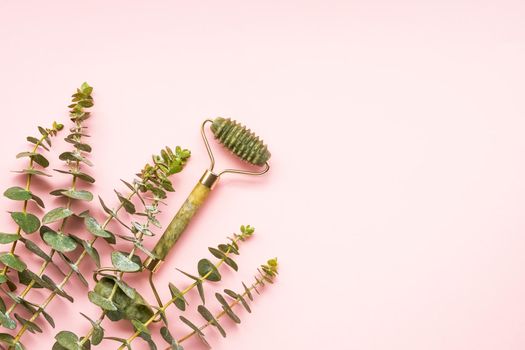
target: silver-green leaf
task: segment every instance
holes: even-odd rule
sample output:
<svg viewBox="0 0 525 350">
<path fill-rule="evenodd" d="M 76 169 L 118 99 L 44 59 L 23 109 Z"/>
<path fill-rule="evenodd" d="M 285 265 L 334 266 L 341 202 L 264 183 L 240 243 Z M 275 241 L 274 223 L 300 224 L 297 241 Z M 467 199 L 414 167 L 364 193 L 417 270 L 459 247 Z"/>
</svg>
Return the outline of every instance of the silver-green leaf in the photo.
<svg viewBox="0 0 525 350">
<path fill-rule="evenodd" d="M 68 217 L 72 215 L 73 215 L 73 213 L 70 209 L 62 207 L 59 207 L 52 210 L 45 214 L 42 220 L 43 224 L 48 224 Z"/>
</svg>

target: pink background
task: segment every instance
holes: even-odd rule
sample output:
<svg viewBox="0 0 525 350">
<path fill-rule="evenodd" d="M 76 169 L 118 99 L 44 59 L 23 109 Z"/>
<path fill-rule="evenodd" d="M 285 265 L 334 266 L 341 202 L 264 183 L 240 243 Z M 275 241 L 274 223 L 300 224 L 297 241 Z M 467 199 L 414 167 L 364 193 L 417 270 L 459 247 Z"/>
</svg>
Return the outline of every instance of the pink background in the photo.
<svg viewBox="0 0 525 350">
<path fill-rule="evenodd" d="M 34 133 L 36 124 L 48 125 L 55 119 L 66 123 L 68 96 L 84 79 L 94 86 L 96 105 L 89 123 L 97 183 L 91 190 L 113 204 L 112 188 L 124 189 L 118 179 L 128 179 L 163 145 L 180 145 L 192 149 L 193 156 L 185 171 L 175 179 L 177 193 L 171 197 L 162 221 L 168 221 L 209 163 L 198 130 L 204 118 L 223 116 L 238 119 L 263 136 L 273 153 L 271 173 L 261 178 L 228 177 L 221 182 L 157 277 L 160 286 L 171 280 L 184 287 L 188 281 L 173 269 L 177 267 L 195 272 L 195 263 L 243 222 L 257 226 L 256 236 L 241 247 L 238 275 L 223 269 L 226 280 L 216 288 L 238 288 L 240 279 L 249 280 L 257 264 L 277 255 L 282 266 L 279 281 L 254 301 L 252 316 L 241 312 L 242 325 L 226 324 L 230 336 L 223 340 L 211 329 L 207 333 L 215 349 L 523 349 L 525 345 L 525 125 L 523 95 L 525 91 L 525 4 L 521 1 L 185 1 L 5 1 L 0 2 L 0 101 L 3 126 L 1 172 L 5 189 L 19 181 L 9 171 L 23 166 L 13 155 L 26 148 L 25 136 Z M 55 332 L 66 328 L 82 334 L 89 326 L 77 313 L 81 309 L 94 318 L 98 310 L 85 299 L 86 290 L 76 281 L 67 289 L 78 299 L 77 307 L 57 298 L 49 310 L 58 318 L 56 331 L 44 326 L 47 336 L 26 339 L 27 348 L 50 348 Z M 110 335 L 127 334 L 130 326 L 113 327 Z M 4 231 L 14 229 L 7 214 L 0 220 Z M 56 155 L 67 146 L 61 141 L 52 153 L 57 168 Z M 186 332 L 184 326 L 171 323 L 176 335 Z M 13 208 L 5 198 L 0 203 L 4 212 Z M 202 349 L 198 342 L 190 342 L 188 348 Z M 93 267 L 91 263 L 82 265 L 87 274 Z M 227 154 L 218 150 L 223 165 Z M 41 291 L 30 294 L 38 301 Z"/>
</svg>

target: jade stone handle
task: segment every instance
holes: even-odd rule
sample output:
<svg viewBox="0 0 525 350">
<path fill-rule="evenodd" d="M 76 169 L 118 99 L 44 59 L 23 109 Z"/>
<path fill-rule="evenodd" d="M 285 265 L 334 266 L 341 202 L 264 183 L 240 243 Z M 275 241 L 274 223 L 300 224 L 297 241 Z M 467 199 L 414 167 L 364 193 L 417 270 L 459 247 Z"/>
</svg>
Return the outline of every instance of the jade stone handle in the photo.
<svg viewBox="0 0 525 350">
<path fill-rule="evenodd" d="M 152 252 L 157 259 L 148 259 L 144 264 L 146 268 L 155 271 L 161 261 L 165 259 L 171 249 L 180 237 L 199 208 L 208 196 L 211 190 L 211 188 L 200 182 L 198 182 L 184 203 L 168 226 L 160 239 L 155 246 Z"/>
</svg>

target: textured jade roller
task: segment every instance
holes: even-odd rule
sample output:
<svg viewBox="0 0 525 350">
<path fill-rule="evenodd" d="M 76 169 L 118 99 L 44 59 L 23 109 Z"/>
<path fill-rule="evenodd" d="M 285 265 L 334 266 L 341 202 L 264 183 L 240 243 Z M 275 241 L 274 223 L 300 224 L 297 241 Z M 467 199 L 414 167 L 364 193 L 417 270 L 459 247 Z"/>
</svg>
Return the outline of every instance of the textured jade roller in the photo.
<svg viewBox="0 0 525 350">
<path fill-rule="evenodd" d="M 223 174 L 230 173 L 253 175 L 261 175 L 265 173 L 269 170 L 269 166 L 268 161 L 271 155 L 266 145 L 253 132 L 234 120 L 219 117 L 213 120 L 205 120 L 201 126 L 201 134 L 210 159 L 210 166 L 205 172 L 188 197 L 171 222 L 154 248 L 152 252 L 155 257 L 149 257 L 144 263 L 144 267 L 153 272 L 157 270 L 160 264 L 166 257 L 169 251 L 174 245 L 180 237 L 192 218 L 203 203 L 218 180 Z M 233 169 L 226 169 L 217 173 L 214 172 L 215 160 L 205 133 L 205 127 L 207 123 L 211 123 L 211 130 L 217 140 L 224 146 L 241 159 L 251 164 L 264 167 L 260 172 L 256 172 Z"/>
</svg>

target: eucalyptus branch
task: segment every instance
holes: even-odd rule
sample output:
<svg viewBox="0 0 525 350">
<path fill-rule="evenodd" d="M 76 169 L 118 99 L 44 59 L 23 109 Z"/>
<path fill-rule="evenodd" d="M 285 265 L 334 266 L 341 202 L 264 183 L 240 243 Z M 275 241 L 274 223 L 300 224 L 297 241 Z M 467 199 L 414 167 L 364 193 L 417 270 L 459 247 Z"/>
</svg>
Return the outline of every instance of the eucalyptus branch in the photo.
<svg viewBox="0 0 525 350">
<path fill-rule="evenodd" d="M 112 219 L 116 219 L 120 224 L 131 231 L 133 237 L 119 235 L 119 237 L 134 243 L 132 251 L 127 255 L 114 251 L 112 255 L 113 268 L 100 268 L 96 274 L 108 278 L 112 276 L 114 283 L 119 286 L 119 290 L 124 290 L 131 294 L 132 289 L 122 279 L 123 270 L 140 270 L 141 263 L 137 261 L 135 253 L 137 249 L 150 254 L 142 244 L 143 235 L 151 235 L 149 228 L 150 223 L 156 226 L 161 227 L 155 216 L 158 212 L 157 204 L 167 197 L 167 192 L 174 192 L 173 186 L 169 177 L 182 171 L 191 153 L 187 150 L 177 146 L 173 152 L 168 146 L 157 156 L 152 156 L 153 164 L 146 164 L 132 184 L 122 181 L 132 191 L 126 198 L 116 191 L 120 204 L 116 210 L 109 209 L 101 199 L 101 204 L 108 217 L 102 226 L 98 225 L 92 217 L 86 223 L 89 230 L 96 235 L 92 243 L 99 237 L 104 237 L 104 233 L 111 234 L 110 240 L 115 236 L 105 229 L 107 225 Z M 147 225 L 142 225 L 137 222 L 133 222 L 128 226 L 118 218 L 118 211 L 123 208 L 129 213 L 148 217 Z M 102 302 L 104 306 L 113 309 L 110 305 L 118 290 L 111 285 L 110 298 L 101 300 L 96 292 L 90 292 L 90 300 L 96 304 Z M 91 322 L 92 327 L 89 333 L 93 334 L 94 346 L 100 329 L 100 325 L 108 311 L 103 308 L 103 312 L 96 322 L 83 314 L 81 314 Z M 136 213 L 135 205 L 130 201 L 135 195 L 140 199 L 145 208 L 145 213 Z M 79 345 L 78 337 L 71 332 L 60 332 L 70 337 L 76 337 L 77 346 L 82 347 L 86 341 L 82 338 Z M 152 204 L 146 205 L 146 200 L 141 194 L 152 194 Z M 119 271 L 117 276 L 103 274 L 103 271 Z M 77 261 L 77 266 L 82 258 L 82 254 Z M 67 283 L 68 276 L 66 276 L 64 284 Z M 110 303 L 105 303 L 107 299 Z"/>
<path fill-rule="evenodd" d="M 126 257 L 121 252 L 115 251 L 112 254 L 112 259 L 115 269 L 122 269 L 115 271 L 116 279 L 109 296 L 102 303 L 105 308 L 112 304 L 114 305 L 114 299 L 118 291 L 119 285 L 124 285 L 123 277 L 126 272 L 136 272 L 140 270 L 140 265 L 133 261 L 137 248 L 142 246 L 143 237 L 146 232 L 150 232 L 149 225 L 157 222 L 155 215 L 158 211 L 159 198 L 154 198 L 152 204 L 148 206 L 144 203 L 145 208 L 148 219 L 144 226 L 135 222 L 132 226 L 130 230 L 135 236 L 134 246 Z M 98 332 L 92 340 L 92 345 L 97 345 L 103 339 L 100 335 L 102 329 L 101 324 L 107 314 L 108 310 L 103 308 L 101 313 L 96 322 L 85 315 L 82 315 L 91 322 L 91 327 L 86 336 L 80 338 L 79 344 L 81 348 L 85 343 L 89 341 L 94 332 Z M 101 306 L 99 297 L 96 292 L 89 292 L 90 300 L 97 305 Z"/>
<path fill-rule="evenodd" d="M 44 271 L 52 261 L 53 256 L 57 252 L 64 258 L 63 254 L 74 251 L 82 240 L 74 235 L 64 233 L 68 219 L 75 214 L 70 208 L 73 200 L 91 201 L 94 197 L 89 191 L 77 189 L 77 183 L 79 179 L 92 184 L 95 180 L 90 176 L 80 171 L 80 162 L 92 166 L 91 162 L 84 155 L 91 152 L 91 147 L 82 141 L 82 137 L 89 137 L 85 132 L 83 122 L 90 117 L 90 113 L 84 109 L 93 106 L 93 99 L 91 95 L 93 88 L 84 82 L 73 96 L 72 104 L 68 106 L 70 110 L 70 118 L 74 125 L 70 130 L 70 134 L 64 140 L 73 145 L 73 150 L 61 153 L 59 159 L 66 162 L 69 171 L 56 170 L 72 176 L 71 187 L 67 189 L 60 189 L 50 192 L 53 195 L 67 198 L 67 203 L 65 207 L 57 207 L 46 213 L 42 219 L 43 226 L 40 227 L 40 233 L 44 242 L 52 248 L 40 268 L 39 272 L 36 276 L 32 275 L 27 276 L 30 281 L 18 298 L 22 301 L 34 286 L 47 287 L 53 292 L 59 288 L 49 277 L 44 275 Z M 22 322 L 22 327 L 15 336 L 14 343 L 18 343 L 25 331 L 34 327 L 34 321 L 41 313 L 38 308 L 28 320 L 17 317 Z M 59 222 L 58 230 L 52 230 L 47 224 Z M 14 303 L 7 311 L 7 315 L 14 311 L 18 303 Z M 72 301 L 72 298 L 67 296 L 62 290 L 59 294 Z"/>
<path fill-rule="evenodd" d="M 25 243 L 27 248 L 29 240 L 22 236 L 22 231 L 27 234 L 35 233 L 40 226 L 40 221 L 37 216 L 28 212 L 28 205 L 30 201 L 34 201 L 38 206 L 45 208 L 43 200 L 39 197 L 30 191 L 33 177 L 36 176 L 51 176 L 34 167 L 35 162 L 43 168 L 49 167 L 49 161 L 38 151 L 42 150 L 50 151 L 44 142 L 50 147 L 51 143 L 50 138 L 56 136 L 59 131 L 63 129 L 63 125 L 54 122 L 51 128 L 37 127 L 41 135 L 39 138 L 28 136 L 27 141 L 34 145 L 30 152 L 23 152 L 18 154 L 16 158 L 29 157 L 28 168 L 16 172 L 25 174 L 26 178 L 26 186 L 23 188 L 17 186 L 9 188 L 3 194 L 11 200 L 24 202 L 23 203 L 21 212 L 12 212 L 11 216 L 18 226 L 15 234 L 7 233 L 0 233 L 0 244 L 11 244 L 9 252 L 0 253 L 0 261 L 5 265 L 0 273 L 0 284 L 6 283 L 11 291 L 15 290 L 16 286 L 7 275 L 9 268 L 18 271 L 19 275 L 24 272 L 28 272 L 26 264 L 15 255 L 15 249 L 19 240 Z M 3 304 L 0 316 L 0 323 L 5 327 L 12 329 L 16 328 L 16 324 L 10 317 Z"/>
<path fill-rule="evenodd" d="M 212 326 L 216 327 L 223 337 L 227 337 L 224 328 L 219 324 L 219 319 L 226 315 L 236 323 L 240 323 L 240 318 L 232 311 L 237 305 L 242 304 L 247 311 L 252 312 L 246 300 L 246 296 L 253 302 L 252 290 L 259 294 L 257 287 L 264 286 L 266 282 L 270 283 L 274 283 L 274 279 L 278 273 L 278 269 L 277 258 L 268 260 L 267 264 L 261 265 L 261 269 L 258 269 L 259 277 L 255 276 L 255 282 L 248 288 L 243 282 L 244 292 L 240 294 L 228 289 L 224 290 L 225 296 L 220 293 L 214 294 L 221 305 L 222 311 L 214 315 L 203 305 L 199 305 L 198 310 L 206 322 L 202 325 L 198 327 L 190 321 L 181 315 L 179 319 L 193 330 L 176 341 L 165 326 L 161 330 L 161 334 L 164 340 L 171 345 L 164 350 L 184 350 L 180 344 L 197 334 L 205 344 L 209 345 L 205 338 L 203 331 L 207 327 Z M 229 303 L 226 300 L 225 295 L 234 301 Z"/>
<path fill-rule="evenodd" d="M 185 311 L 187 302 L 184 296 L 194 288 L 197 287 L 202 302 L 205 303 L 203 284 L 204 281 L 218 282 L 222 279 L 218 269 L 221 265 L 225 263 L 235 270 L 239 268 L 229 255 L 234 254 L 239 255 L 238 241 L 244 241 L 253 235 L 254 231 L 254 227 L 242 225 L 241 228 L 241 234 L 235 234 L 230 239 L 230 243 L 226 244 L 219 244 L 218 249 L 210 247 L 209 252 L 219 259 L 217 263 L 213 264 L 207 259 L 201 259 L 198 264 L 198 270 L 200 278 L 179 270 L 182 273 L 195 281 L 181 291 L 172 283 L 168 284 L 172 298 L 168 301 L 159 307 L 151 317 L 144 322 L 140 320 L 131 320 L 136 330 L 128 339 L 112 338 L 107 338 L 110 339 L 120 341 L 122 344 L 119 350 L 129 346 L 137 337 L 150 332 L 148 326 L 160 318 L 164 319 L 164 324 L 166 321 L 164 315 L 168 307 L 173 304 L 181 311 Z"/>
<path fill-rule="evenodd" d="M 17 186 L 9 188 L 4 192 L 4 196 L 15 201 L 23 201 L 22 212 L 12 212 L 11 216 L 18 226 L 15 234 L 0 233 L 0 244 L 6 244 L 11 243 L 10 254 L 14 254 L 17 243 L 21 238 L 22 231 L 28 234 L 35 232 L 40 227 L 40 220 L 33 214 L 28 213 L 28 205 L 31 200 L 41 207 L 45 208 L 44 201 L 30 191 L 33 176 L 51 176 L 34 168 L 35 163 L 46 169 L 50 162 L 41 154 L 37 152 L 40 148 L 47 150 L 50 149 L 43 144 L 46 142 L 51 145 L 50 137 L 57 135 L 59 131 L 63 129 L 63 125 L 54 122 L 52 128 L 46 128 L 40 127 L 38 128 L 41 134 L 39 138 L 28 136 L 27 140 L 34 145 L 30 152 L 23 152 L 18 154 L 16 158 L 29 157 L 28 167 L 21 171 L 16 172 L 26 174 L 26 184 L 25 189 Z M 8 260 L 0 274 L 0 284 L 9 281 L 6 274 L 10 268 Z M 0 257 L 1 261 L 10 259 Z"/>
</svg>

